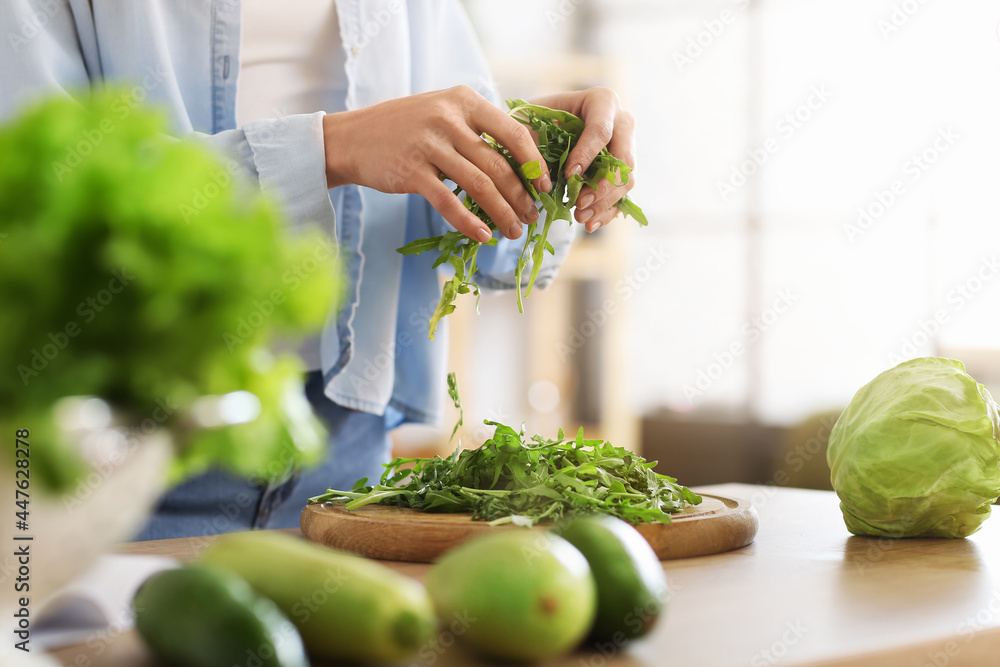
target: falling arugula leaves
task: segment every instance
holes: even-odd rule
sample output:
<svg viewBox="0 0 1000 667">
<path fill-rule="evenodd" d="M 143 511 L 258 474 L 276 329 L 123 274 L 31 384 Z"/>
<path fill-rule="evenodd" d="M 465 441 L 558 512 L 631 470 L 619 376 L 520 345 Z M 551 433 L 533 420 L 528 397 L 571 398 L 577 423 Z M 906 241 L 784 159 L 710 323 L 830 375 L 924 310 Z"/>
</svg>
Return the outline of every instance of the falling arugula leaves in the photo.
<svg viewBox="0 0 1000 667">
<path fill-rule="evenodd" d="M 455 408 L 459 409 L 459 417 L 454 427 L 450 437 L 449 442 L 453 439 L 458 430 L 464 424 L 464 413 L 462 406 L 458 388 L 456 374 L 452 371 L 447 377 L 448 393 L 453 402 Z"/>
<path fill-rule="evenodd" d="M 449 458 L 397 458 L 387 464 L 378 486 L 367 486 L 367 477 L 357 481 L 350 491 L 333 490 L 309 499 L 309 503 L 344 502 L 349 511 L 371 504 L 416 508 L 426 512 L 471 513 L 474 520 L 490 521 L 493 525 L 508 523 L 529 526 L 542 521 L 555 521 L 572 516 L 598 513 L 614 515 L 633 524 L 649 522 L 670 523 L 670 514 L 700 503 L 702 498 L 670 477 L 652 471 L 657 462 L 646 462 L 641 456 L 603 440 L 584 440 L 582 427 L 574 440 L 565 440 L 562 429 L 555 440 L 547 440 L 537 435 L 526 441 L 523 426 L 519 432 L 495 421 L 483 422 L 496 428 L 492 437 L 479 448 L 468 450 L 457 448 Z"/>
<path fill-rule="evenodd" d="M 507 103 L 512 117 L 536 132 L 538 149 L 555 179 L 550 192 L 538 192 L 529 181 L 542 174 L 537 160 L 519 166 L 508 150 L 486 134 L 484 140 L 505 158 L 519 176 L 525 189 L 546 211 L 540 232 L 537 222 L 528 225 L 523 247 L 515 267 L 515 275 L 518 310 L 523 313 L 523 299 L 529 296 L 541 268 L 544 252 L 554 253 L 554 248 L 547 240 L 553 221 L 562 219 L 571 222 L 570 210 L 574 205 L 584 184 L 596 189 L 602 180 L 607 180 L 616 186 L 627 184 L 631 168 L 604 148 L 582 175 L 565 176 L 566 161 L 584 129 L 584 121 L 572 113 L 531 104 L 519 99 L 508 99 Z M 474 293 L 477 297 L 477 312 L 480 289 L 474 278 L 477 268 L 477 252 L 483 243 L 470 239 L 460 232 L 453 230 L 442 235 L 416 240 L 398 249 L 402 255 L 414 255 L 436 249 L 440 253 L 431 267 L 436 268 L 447 262 L 454 268 L 455 275 L 445 283 L 440 300 L 429 322 L 429 338 L 433 340 L 439 320 L 455 310 L 454 302 L 459 294 Z M 493 231 L 498 228 L 486 212 L 459 186 L 454 189 L 455 195 L 463 197 L 463 204 Z M 641 209 L 625 195 L 616 205 L 624 215 L 634 218 L 642 226 L 649 224 Z M 530 262 L 532 268 L 523 293 L 524 273 Z M 498 242 L 495 237 L 485 244 L 494 245 Z"/>
</svg>

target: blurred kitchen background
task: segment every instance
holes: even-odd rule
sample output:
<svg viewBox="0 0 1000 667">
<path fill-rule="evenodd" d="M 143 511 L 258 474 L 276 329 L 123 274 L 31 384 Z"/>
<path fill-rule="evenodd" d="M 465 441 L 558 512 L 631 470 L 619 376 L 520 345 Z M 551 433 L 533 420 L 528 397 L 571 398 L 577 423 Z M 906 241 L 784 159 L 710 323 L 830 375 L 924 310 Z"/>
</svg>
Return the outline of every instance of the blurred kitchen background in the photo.
<svg viewBox="0 0 1000 667">
<path fill-rule="evenodd" d="M 995 393 L 1000 389 L 1000 160 L 1000 6 L 993 0 L 845 0 L 817 3 L 786 0 L 465 0 L 504 96 L 527 98 L 568 88 L 604 85 L 614 88 L 637 119 L 637 184 L 632 196 L 651 220 L 648 229 L 622 219 L 577 243 L 555 286 L 526 300 L 526 314 L 519 317 L 509 295 L 484 296 L 478 317 L 468 297 L 451 320 L 452 361 L 465 397 L 464 445 L 475 446 L 491 433 L 480 422 L 485 416 L 553 436 L 559 426 L 637 449 L 687 484 L 738 481 L 827 487 L 824 442 L 837 415 L 859 387 L 899 361 L 928 354 L 955 357 Z M 394 437 L 400 452 L 447 451 L 449 429 L 403 428 Z"/>
</svg>

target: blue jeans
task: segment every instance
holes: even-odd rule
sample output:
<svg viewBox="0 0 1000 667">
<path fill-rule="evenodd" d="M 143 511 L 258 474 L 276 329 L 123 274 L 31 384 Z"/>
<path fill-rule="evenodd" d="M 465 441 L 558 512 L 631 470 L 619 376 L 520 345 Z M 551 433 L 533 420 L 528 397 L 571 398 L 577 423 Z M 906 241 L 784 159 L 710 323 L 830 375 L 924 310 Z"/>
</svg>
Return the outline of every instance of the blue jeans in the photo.
<svg viewBox="0 0 1000 667">
<path fill-rule="evenodd" d="M 376 483 L 392 455 L 385 417 L 346 409 L 332 402 L 323 394 L 321 373 L 314 372 L 307 375 L 306 394 L 316 413 L 328 428 L 328 456 L 318 467 L 298 472 L 281 485 L 268 485 L 241 478 L 221 470 L 212 470 L 184 482 L 166 493 L 147 524 L 134 539 L 146 540 L 209 535 L 251 529 L 298 527 L 300 514 L 309 497 L 322 493 L 329 488 L 348 489 L 362 476 Z"/>
</svg>

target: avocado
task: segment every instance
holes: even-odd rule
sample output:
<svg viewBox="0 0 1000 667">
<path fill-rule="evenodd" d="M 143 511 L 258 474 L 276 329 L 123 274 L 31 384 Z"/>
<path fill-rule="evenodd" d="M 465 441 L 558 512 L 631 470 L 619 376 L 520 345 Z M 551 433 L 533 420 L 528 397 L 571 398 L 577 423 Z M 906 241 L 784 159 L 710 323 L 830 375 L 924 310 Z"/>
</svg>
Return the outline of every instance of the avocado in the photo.
<svg viewBox="0 0 1000 667">
<path fill-rule="evenodd" d="M 519 528 L 501 530 L 467 542 L 448 552 L 437 561 L 428 574 L 426 584 L 442 623 L 462 621 L 456 640 L 486 657 L 522 661 L 547 659 L 574 648 L 587 634 L 594 618 L 596 598 L 594 584 L 587 561 L 579 551 L 565 540 L 546 531 Z"/>
<path fill-rule="evenodd" d="M 302 641 L 295 627 L 273 602 L 257 594 L 246 582 L 231 573 L 189 566 L 153 574 L 138 590 L 133 600 L 136 628 L 150 650 L 161 662 L 178 667 L 217 667 L 251 662 L 262 667 L 309 667 Z"/>
<path fill-rule="evenodd" d="M 597 613 L 590 640 L 596 642 L 613 642 L 617 647 L 646 634 L 654 627 L 666 604 L 667 596 L 667 582 L 662 565 L 651 546 L 633 526 L 618 518 L 605 514 L 575 518 L 556 526 L 552 530 L 575 546 L 586 558 L 592 570 L 597 589 Z"/>
<path fill-rule="evenodd" d="M 413 656 L 421 646 L 430 641 L 437 625 L 428 593 L 419 582 L 375 562 L 320 546 L 286 534 L 271 532 L 245 532 L 222 535 L 211 543 L 199 557 L 202 563 L 226 569 L 241 576 L 260 593 L 274 601 L 297 627 L 310 654 L 321 658 L 370 662 L 388 662 L 403 661 Z"/>
</svg>

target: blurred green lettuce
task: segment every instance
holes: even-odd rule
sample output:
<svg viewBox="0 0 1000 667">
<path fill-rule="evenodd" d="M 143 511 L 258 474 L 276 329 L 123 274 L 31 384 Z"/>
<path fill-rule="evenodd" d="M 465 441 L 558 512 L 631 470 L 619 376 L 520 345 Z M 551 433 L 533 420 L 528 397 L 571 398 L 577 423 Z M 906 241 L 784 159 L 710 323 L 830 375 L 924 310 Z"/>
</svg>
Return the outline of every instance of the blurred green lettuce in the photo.
<svg viewBox="0 0 1000 667">
<path fill-rule="evenodd" d="M 302 365 L 294 355 L 271 355 L 276 341 L 318 330 L 339 300 L 343 282 L 335 263 L 336 243 L 318 229 L 290 235 L 276 207 L 237 178 L 238 165 L 223 162 L 200 143 L 167 138 L 161 114 L 138 107 L 129 92 L 111 89 L 70 99 L 62 96 L 36 105 L 0 129 L 0 404 L 0 424 L 12 440 L 15 428 L 31 428 L 33 480 L 58 491 L 68 487 L 82 468 L 74 451 L 58 441 L 50 410 L 59 398 L 72 395 L 96 395 L 110 403 L 127 426 L 155 425 L 171 429 L 178 449 L 171 481 L 217 465 L 243 475 L 280 479 L 293 466 L 320 458 L 325 436 L 302 393 Z M 248 424 L 210 429 L 192 427 L 191 408 L 199 397 L 248 390 L 260 400 L 260 416 Z"/>
<path fill-rule="evenodd" d="M 832 484 L 838 495 L 847 528 L 854 534 L 895 537 L 965 537 L 975 532 L 990 514 L 990 506 L 1000 494 L 1000 416 L 997 405 L 987 390 L 967 374 L 961 361 L 927 356 L 905 362 L 881 374 L 858 391 L 833 428 L 827 454 Z"/>
</svg>

